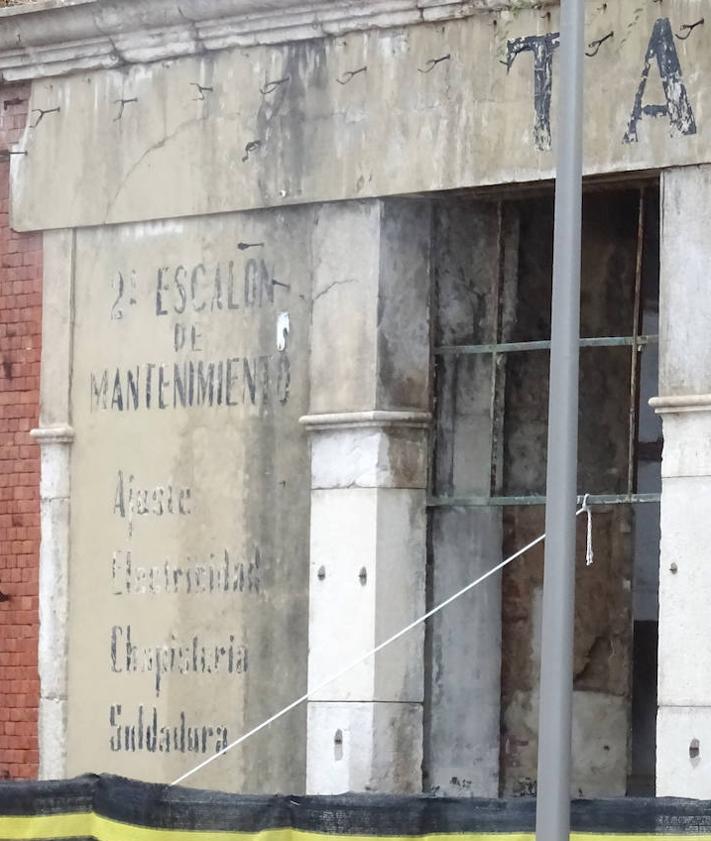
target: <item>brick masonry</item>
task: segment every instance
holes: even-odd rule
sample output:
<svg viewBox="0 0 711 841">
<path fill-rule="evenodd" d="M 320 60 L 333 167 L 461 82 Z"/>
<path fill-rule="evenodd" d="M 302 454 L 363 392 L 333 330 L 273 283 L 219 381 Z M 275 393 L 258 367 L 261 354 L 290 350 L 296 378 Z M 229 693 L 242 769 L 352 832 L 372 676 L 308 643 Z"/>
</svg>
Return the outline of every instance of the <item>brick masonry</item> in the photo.
<svg viewBox="0 0 711 841">
<path fill-rule="evenodd" d="M 41 331 L 42 234 L 15 233 L 9 226 L 9 162 L 0 160 L 0 591 L 9 599 L 0 603 L 0 778 L 34 778 L 38 769 L 37 719 L 39 699 L 39 681 L 37 663 L 38 629 L 38 583 L 40 528 L 39 479 L 40 470 L 39 449 L 29 436 L 29 431 L 38 424 Z M 16 147 L 26 122 L 29 89 L 13 86 L 0 89 L 0 152 Z"/>
</svg>

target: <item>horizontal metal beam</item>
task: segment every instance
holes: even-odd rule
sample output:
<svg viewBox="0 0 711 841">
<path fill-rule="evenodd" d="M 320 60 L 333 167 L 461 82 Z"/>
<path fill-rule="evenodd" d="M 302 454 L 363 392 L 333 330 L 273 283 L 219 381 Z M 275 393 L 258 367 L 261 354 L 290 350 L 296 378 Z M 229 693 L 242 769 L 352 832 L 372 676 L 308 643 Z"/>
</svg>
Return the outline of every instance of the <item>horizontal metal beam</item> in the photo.
<svg viewBox="0 0 711 841">
<path fill-rule="evenodd" d="M 436 355 L 465 355 L 521 352 L 543 350 L 550 350 L 551 344 L 550 340 L 485 344 L 477 345 L 453 345 L 436 347 L 434 351 Z M 641 348 L 649 344 L 656 344 L 658 340 L 658 335 L 640 335 L 638 336 L 622 336 L 581 338 L 579 344 L 580 348 L 601 347 L 630 347 L 634 345 Z"/>
<path fill-rule="evenodd" d="M 432 508 L 445 507 L 465 507 L 469 508 L 486 507 L 508 507 L 538 505 L 546 505 L 546 497 L 541 495 L 499 496 L 492 497 L 469 495 L 460 495 L 458 496 L 441 496 L 428 498 L 427 506 Z M 598 506 L 624 504 L 660 503 L 660 494 L 592 494 L 588 496 L 588 504 Z M 582 505 L 584 497 L 578 496 L 577 501 L 578 505 Z"/>
</svg>

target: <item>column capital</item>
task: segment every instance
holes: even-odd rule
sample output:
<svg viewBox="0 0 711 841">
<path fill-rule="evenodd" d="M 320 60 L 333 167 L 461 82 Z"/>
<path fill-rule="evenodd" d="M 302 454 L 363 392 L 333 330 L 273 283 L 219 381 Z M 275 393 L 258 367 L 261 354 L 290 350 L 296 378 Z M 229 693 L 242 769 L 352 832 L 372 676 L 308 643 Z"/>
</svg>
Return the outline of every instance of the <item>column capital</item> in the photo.
<svg viewBox="0 0 711 841">
<path fill-rule="evenodd" d="M 45 427 L 34 428 L 30 431 L 30 435 L 41 446 L 49 444 L 69 444 L 73 442 L 74 436 L 74 429 L 70 425 L 64 424 L 58 424 Z"/>
<path fill-rule="evenodd" d="M 650 399 L 649 404 L 657 414 L 678 414 L 696 412 L 706 412 L 711 411 L 711 393 L 704 394 L 692 394 L 678 395 L 658 396 Z"/>
</svg>

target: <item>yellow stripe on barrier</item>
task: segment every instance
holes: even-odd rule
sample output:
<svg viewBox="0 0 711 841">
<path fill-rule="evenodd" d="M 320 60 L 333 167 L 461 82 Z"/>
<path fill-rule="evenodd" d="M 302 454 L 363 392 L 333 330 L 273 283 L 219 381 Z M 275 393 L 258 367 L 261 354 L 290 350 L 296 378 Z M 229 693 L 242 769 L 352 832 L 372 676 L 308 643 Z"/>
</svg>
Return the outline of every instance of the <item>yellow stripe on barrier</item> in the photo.
<svg viewBox="0 0 711 841">
<path fill-rule="evenodd" d="M 388 836 L 321 833 L 290 828 L 280 829 L 268 829 L 257 832 L 241 832 L 210 830 L 192 830 L 160 829 L 134 826 L 107 819 L 100 816 L 95 816 L 95 841 L 253 841 L 323 841 L 327 839 L 341 838 L 348 841 L 411 841 L 415 838 L 419 841 L 487 841 L 535 841 L 531 833 L 456 833 L 413 836 Z"/>
<path fill-rule="evenodd" d="M 77 837 L 90 837 L 94 818 L 93 813 L 69 813 L 71 814 L 45 815 L 14 817 L 4 816 L 0 817 L 0 840 L 5 841 L 33 841 L 37 839 L 63 839 Z"/>
<path fill-rule="evenodd" d="M 0 816 L 0 841 L 52 841 L 56 839 L 91 838 L 97 841 L 253 841 L 323 841 L 327 838 L 342 838 L 350 841 L 455 841 L 534 841 L 534 833 L 452 833 L 392 836 L 335 834 L 291 829 L 269 829 L 258 832 L 153 828 L 123 823 L 90 812 L 69 814 L 14 817 Z M 711 841 L 711 835 L 629 833 L 575 832 L 570 835 L 571 841 L 592 841 L 597 838 L 609 841 L 706 841 Z"/>
</svg>

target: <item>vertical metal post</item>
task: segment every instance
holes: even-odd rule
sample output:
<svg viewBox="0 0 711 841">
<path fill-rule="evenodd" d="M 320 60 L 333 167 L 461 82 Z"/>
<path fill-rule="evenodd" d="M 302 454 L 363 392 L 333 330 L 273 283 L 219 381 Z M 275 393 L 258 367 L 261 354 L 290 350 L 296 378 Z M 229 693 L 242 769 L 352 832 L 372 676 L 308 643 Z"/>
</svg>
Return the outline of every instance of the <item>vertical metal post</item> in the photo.
<svg viewBox="0 0 711 841">
<path fill-rule="evenodd" d="M 637 472 L 636 457 L 639 420 L 639 376 L 641 348 L 636 341 L 642 329 L 642 280 L 644 249 L 645 225 L 645 191 L 643 186 L 639 192 L 635 274 L 635 281 L 633 305 L 633 331 L 632 336 L 629 401 L 627 494 L 630 498 L 635 491 Z"/>
<path fill-rule="evenodd" d="M 561 0 L 559 103 L 557 114 L 555 210 L 547 465 L 546 536 L 542 628 L 536 833 L 537 841 L 568 841 L 570 829 L 571 744 L 576 527 L 579 347 L 582 190 L 582 118 L 584 31 L 584 0 Z"/>
</svg>

